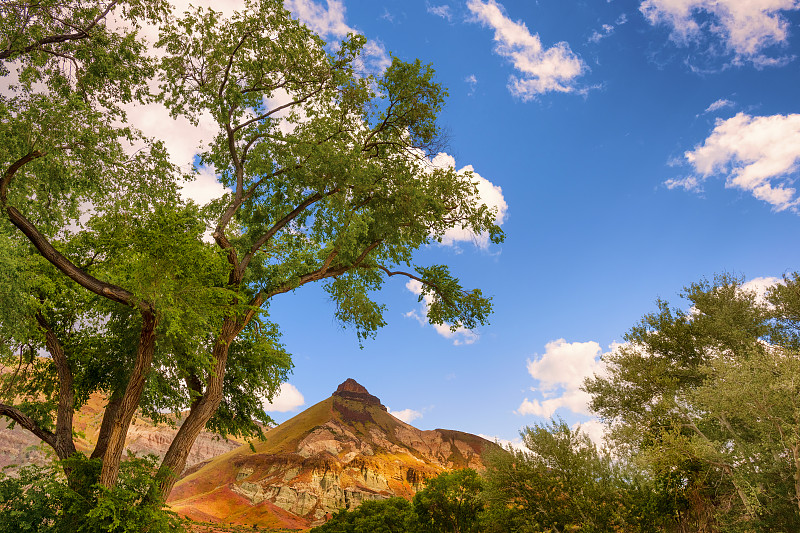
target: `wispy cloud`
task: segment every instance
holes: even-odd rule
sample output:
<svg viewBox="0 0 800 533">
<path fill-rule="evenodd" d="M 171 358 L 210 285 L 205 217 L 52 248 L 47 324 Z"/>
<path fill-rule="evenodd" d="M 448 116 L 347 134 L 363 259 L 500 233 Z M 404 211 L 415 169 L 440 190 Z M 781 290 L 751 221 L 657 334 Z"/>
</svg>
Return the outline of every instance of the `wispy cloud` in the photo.
<svg viewBox="0 0 800 533">
<path fill-rule="evenodd" d="M 600 30 L 594 30 L 592 34 L 589 38 L 589 42 L 597 43 L 610 35 L 614 32 L 615 26 L 608 24 L 603 24 Z"/>
<path fill-rule="evenodd" d="M 728 99 L 718 99 L 707 107 L 703 113 L 712 113 L 724 108 L 728 107 L 732 107 L 736 104 Z"/>
<path fill-rule="evenodd" d="M 468 95 L 471 96 L 475 93 L 475 90 L 478 82 L 477 77 L 473 74 L 472 74 L 468 76 L 463 80 L 467 83 L 469 87 Z"/>
<path fill-rule="evenodd" d="M 449 5 L 433 5 L 427 4 L 427 12 L 434 15 L 445 19 L 451 21 L 453 16 Z"/>
<path fill-rule="evenodd" d="M 538 34 L 531 34 L 524 22 L 512 20 L 506 16 L 504 8 L 494 0 L 469 0 L 466 5 L 474 17 L 472 20 L 494 30 L 495 52 L 510 61 L 519 74 L 510 76 L 508 86 L 510 93 L 524 101 L 528 101 L 543 93 L 552 92 L 572 92 L 576 90 L 575 82 L 585 69 L 584 63 L 570 48 L 566 42 L 557 43 L 548 49 L 544 47 Z"/>
<path fill-rule="evenodd" d="M 776 212 L 791 209 L 797 211 L 798 200 L 795 188 L 791 186 L 796 176 L 800 159 L 800 114 L 761 116 L 752 116 L 740 113 L 726 120 L 718 119 L 713 131 L 704 142 L 684 154 L 685 161 L 694 171 L 689 177 L 666 180 L 665 184 L 669 189 L 682 188 L 693 191 L 701 190 L 703 182 L 712 177 L 724 177 L 726 187 L 742 190 L 771 205 Z"/>
<path fill-rule="evenodd" d="M 790 24 L 784 15 L 785 11 L 797 10 L 800 6 L 800 1 L 796 0 L 644 0 L 640 6 L 640 11 L 652 25 L 664 25 L 670 28 L 672 40 L 679 45 L 685 46 L 708 38 L 720 41 L 728 52 L 734 54 L 734 62 L 749 62 L 757 66 L 783 65 L 788 58 L 767 56 L 766 49 L 776 45 L 784 45 L 788 41 Z"/>
</svg>

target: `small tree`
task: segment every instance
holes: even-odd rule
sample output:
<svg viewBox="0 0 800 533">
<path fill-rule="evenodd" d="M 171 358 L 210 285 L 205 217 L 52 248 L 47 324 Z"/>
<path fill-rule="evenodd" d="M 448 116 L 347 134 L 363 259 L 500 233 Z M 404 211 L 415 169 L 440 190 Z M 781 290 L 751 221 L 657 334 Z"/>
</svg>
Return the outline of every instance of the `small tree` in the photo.
<svg viewBox="0 0 800 533">
<path fill-rule="evenodd" d="M 442 532 L 465 533 L 481 531 L 480 518 L 484 505 L 482 496 L 483 486 L 483 481 L 475 470 L 467 468 L 451 472 L 445 472 L 427 482 L 425 488 L 415 494 L 413 501 L 415 509 L 424 530 L 435 532 Z"/>
<path fill-rule="evenodd" d="M 486 521 L 492 531 L 527 532 L 570 531 L 602 532 L 615 530 L 625 524 L 622 514 L 624 497 L 619 480 L 609 456 L 599 450 L 584 432 L 571 429 L 562 419 L 546 425 L 527 427 L 521 433 L 527 451 L 510 448 L 504 453 L 494 453 L 487 458 L 486 485 L 486 498 L 490 508 Z"/>
<path fill-rule="evenodd" d="M 800 391 L 797 376 L 800 369 L 797 340 L 800 279 L 795 273 L 769 291 L 765 302 L 743 287 L 742 280 L 728 275 L 690 285 L 683 294 L 692 305 L 692 312 L 672 308 L 665 302 L 659 302 L 659 311 L 648 315 L 627 335 L 628 346 L 606 358 L 607 374 L 589 379 L 584 386 L 592 395 L 592 406 L 612 427 L 612 437 L 620 452 L 635 461 L 663 490 L 664 497 L 672 501 L 671 516 L 679 526 L 699 531 L 790 531 L 800 526 L 800 412 L 796 400 Z"/>
</svg>

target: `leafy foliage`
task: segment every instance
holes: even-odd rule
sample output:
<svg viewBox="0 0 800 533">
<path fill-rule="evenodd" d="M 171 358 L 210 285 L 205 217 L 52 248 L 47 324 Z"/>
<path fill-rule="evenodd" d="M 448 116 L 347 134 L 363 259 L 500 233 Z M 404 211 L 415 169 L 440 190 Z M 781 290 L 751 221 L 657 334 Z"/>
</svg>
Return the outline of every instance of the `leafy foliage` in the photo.
<svg viewBox="0 0 800 533">
<path fill-rule="evenodd" d="M 699 530 L 762 531 L 788 531 L 800 528 L 800 469 L 800 411 L 797 404 L 800 360 L 796 345 L 798 288 L 800 281 L 795 273 L 769 291 L 765 302 L 743 288 L 741 279 L 720 275 L 712 283 L 705 281 L 688 286 L 684 295 L 692 305 L 691 313 L 673 309 L 665 302 L 659 302 L 659 312 L 647 315 L 627 336 L 627 346 L 607 358 L 608 374 L 587 380 L 585 387 L 592 395 L 592 406 L 612 427 L 612 439 L 618 450 L 639 466 L 670 498 L 669 513 L 677 522 Z"/>
<path fill-rule="evenodd" d="M 427 482 L 425 488 L 414 495 L 413 503 L 421 524 L 424 531 L 468 533 L 482 531 L 479 520 L 484 507 L 484 503 L 481 496 L 483 489 L 483 481 L 476 471 L 472 469 L 463 469 L 452 472 L 445 472 Z"/>
<path fill-rule="evenodd" d="M 421 531 L 416 514 L 411 503 L 403 498 L 396 497 L 384 500 L 374 500 L 366 501 L 352 511 L 344 510 L 339 511 L 325 524 L 312 529 L 312 531 L 320 533 L 416 533 Z"/>
<path fill-rule="evenodd" d="M 492 524 L 490 531 L 536 532 L 577 530 L 591 532 L 613 531 L 624 524 L 623 508 L 625 487 L 620 476 L 607 453 L 600 452 L 584 432 L 571 429 L 562 419 L 546 425 L 527 427 L 521 433 L 527 451 L 510 449 L 489 457 L 486 475 L 487 483 L 487 499 L 490 503 L 490 513 L 486 523 Z"/>
<path fill-rule="evenodd" d="M 0 532 L 57 533 L 132 533 L 137 532 L 162 533 L 183 531 L 182 523 L 175 514 L 162 509 L 163 502 L 152 496 L 158 485 L 157 462 L 155 457 L 133 458 L 122 463 L 119 482 L 112 490 L 95 484 L 100 468 L 99 460 L 88 460 L 82 456 L 77 455 L 59 464 L 52 464 L 46 467 L 30 466 L 22 468 L 15 477 L 0 473 Z M 63 475 L 63 470 L 71 472 L 69 483 Z"/>
</svg>

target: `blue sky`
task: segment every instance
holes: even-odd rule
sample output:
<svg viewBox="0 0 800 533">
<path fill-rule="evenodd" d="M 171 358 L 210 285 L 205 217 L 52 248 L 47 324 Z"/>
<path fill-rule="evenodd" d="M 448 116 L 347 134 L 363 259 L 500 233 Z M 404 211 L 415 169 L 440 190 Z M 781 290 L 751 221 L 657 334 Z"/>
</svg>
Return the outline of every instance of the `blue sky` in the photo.
<svg viewBox="0 0 800 533">
<path fill-rule="evenodd" d="M 379 298 L 387 304 L 387 326 L 360 349 L 354 331 L 342 330 L 333 318 L 333 307 L 321 289 L 308 287 L 273 300 L 272 317 L 281 325 L 287 347 L 294 355 L 295 370 L 273 414 L 280 422 L 330 395 L 339 383 L 351 376 L 421 429 L 450 428 L 513 440 L 522 426 L 544 422 L 553 413 L 572 423 L 592 420 L 578 386 L 586 375 L 601 368 L 598 360 L 661 297 L 678 303 L 677 293 L 689 283 L 724 272 L 736 273 L 761 288 L 800 265 L 798 199 L 794 182 L 800 157 L 800 26 L 800 1 L 790 0 L 505 1 L 337 1 L 287 0 L 287 7 L 331 43 L 356 30 L 371 41 L 369 65 L 378 69 L 389 55 L 431 63 L 451 95 L 440 120 L 451 136 L 447 152 L 458 169 L 469 166 L 486 181 L 487 201 L 504 207 L 505 244 L 485 247 L 468 239 L 420 251 L 419 263 L 447 262 L 467 284 L 494 296 L 495 312 L 488 327 L 449 338 L 417 319 L 425 312 L 404 282 L 391 280 Z M 159 123 L 176 157 L 191 158 L 191 151 Z M 213 175 L 200 176 L 194 195 L 211 182 Z M 144 130 L 159 114 L 137 116 Z M 236 7 L 235 2 L 214 2 L 215 7 Z"/>
</svg>

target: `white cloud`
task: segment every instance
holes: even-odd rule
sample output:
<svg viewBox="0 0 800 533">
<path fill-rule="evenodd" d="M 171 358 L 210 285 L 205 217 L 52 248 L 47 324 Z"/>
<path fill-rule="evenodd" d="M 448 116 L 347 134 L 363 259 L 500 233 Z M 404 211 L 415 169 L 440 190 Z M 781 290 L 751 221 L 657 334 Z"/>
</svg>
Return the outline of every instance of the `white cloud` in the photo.
<svg viewBox="0 0 800 533">
<path fill-rule="evenodd" d="M 763 116 L 755 117 L 740 113 L 726 120 L 718 119 L 714 129 L 704 143 L 685 153 L 685 160 L 694 170 L 694 174 L 686 178 L 666 180 L 665 185 L 669 188 L 681 187 L 690 190 L 699 190 L 702 182 L 712 176 L 726 176 L 726 187 L 739 189 L 751 193 L 754 197 L 770 204 L 776 212 L 790 209 L 796 210 L 797 200 L 796 191 L 791 185 L 796 174 L 800 160 L 800 114 Z"/>
<path fill-rule="evenodd" d="M 468 94 L 470 96 L 474 94 L 478 82 L 477 77 L 473 74 L 470 75 L 466 77 L 465 77 L 464 81 L 469 85 L 469 89 Z"/>
<path fill-rule="evenodd" d="M 600 31 L 595 30 L 591 36 L 589 37 L 589 41 L 595 43 L 610 35 L 614 32 L 615 26 L 608 24 L 603 24 Z"/>
<path fill-rule="evenodd" d="M 588 421 L 574 424 L 571 429 L 575 431 L 579 430 L 587 434 L 594 444 L 595 444 L 599 450 L 605 447 L 604 437 L 607 429 L 607 426 L 598 420 L 594 419 Z"/>
<path fill-rule="evenodd" d="M 292 14 L 327 41 L 338 41 L 345 38 L 348 33 L 359 34 L 360 32 L 346 23 L 346 10 L 342 0 L 326 0 L 326 7 L 311 0 L 285 0 L 284 5 Z M 370 71 L 381 72 L 387 68 L 391 62 L 383 44 L 376 40 L 369 40 L 366 45 L 361 60 L 365 68 Z"/>
<path fill-rule="evenodd" d="M 427 12 L 434 15 L 444 18 L 449 21 L 453 20 L 452 19 L 452 14 L 449 5 L 440 5 L 436 6 L 432 5 L 427 5 Z"/>
<path fill-rule="evenodd" d="M 423 415 L 421 412 L 414 410 L 408 408 L 403 410 L 397 411 L 387 408 L 388 412 L 393 416 L 408 424 L 417 419 L 421 418 Z"/>
<path fill-rule="evenodd" d="M 495 185 L 477 173 L 471 165 L 467 165 L 458 170 L 460 174 L 471 172 L 471 180 L 476 183 L 479 201 L 496 211 L 495 224 L 502 225 L 507 214 L 508 206 L 504 198 L 501 187 Z M 489 235 L 485 233 L 478 235 L 469 230 L 462 227 L 448 229 L 443 236 L 441 244 L 451 246 L 459 242 L 472 242 L 481 249 L 489 249 Z M 434 167 L 445 168 L 455 168 L 455 158 L 445 153 L 439 153 L 432 159 L 431 163 Z"/>
<path fill-rule="evenodd" d="M 263 407 L 265 412 L 284 412 L 293 411 L 304 405 L 305 401 L 303 396 L 297 388 L 289 383 L 283 383 L 274 399 L 270 402 L 263 400 Z"/>
<path fill-rule="evenodd" d="M 494 442 L 506 449 L 510 447 L 516 450 L 520 451 L 531 452 L 524 444 L 521 437 L 512 440 L 504 439 L 500 438 L 496 436 L 491 436 L 482 434 L 478 434 L 478 436 L 487 440 L 491 442 Z"/>
<path fill-rule="evenodd" d="M 595 341 L 567 343 L 564 338 L 547 343 L 544 355 L 528 360 L 527 367 L 529 373 L 538 383 L 538 388 L 531 389 L 542 394 L 542 400 L 525 398 L 515 412 L 521 415 L 533 415 L 547 418 L 552 416 L 559 408 L 566 408 L 577 414 L 589 415 L 590 396 L 580 389 L 585 379 L 590 376 L 603 374 L 604 366 L 600 358 L 602 353 L 601 346 Z M 615 349 L 617 345 L 611 345 L 611 350 Z"/>
<path fill-rule="evenodd" d="M 467 6 L 474 16 L 474 21 L 494 29 L 495 52 L 511 61 L 520 76 L 511 75 L 508 87 L 511 93 L 524 101 L 528 101 L 540 94 L 552 91 L 561 92 L 573 92 L 575 80 L 583 71 L 585 66 L 579 57 L 572 52 L 568 44 L 564 42 L 557 43 L 549 48 L 544 48 L 537 33 L 532 35 L 523 21 L 514 22 L 505 15 L 504 8 L 494 0 L 468 0 Z"/>
<path fill-rule="evenodd" d="M 718 99 L 707 107 L 703 113 L 711 113 L 723 108 L 735 106 L 734 102 L 727 99 Z"/>
<path fill-rule="evenodd" d="M 349 33 L 359 33 L 345 22 L 345 11 L 344 3 L 340 0 L 326 0 L 327 8 L 311 0 L 285 0 L 284 5 L 295 17 L 321 36 L 326 39 L 331 37 L 339 39 L 344 38 Z"/>
<path fill-rule="evenodd" d="M 774 277 L 759 277 L 752 279 L 743 284 L 741 288 L 746 291 L 754 292 L 756 297 L 756 301 L 763 304 L 766 303 L 766 294 L 769 289 L 778 284 L 784 283 L 782 279 Z"/>
<path fill-rule="evenodd" d="M 454 332 L 451 328 L 450 324 L 444 324 L 433 324 L 435 331 L 440 335 L 448 339 L 452 339 L 454 345 L 474 344 L 479 338 L 479 334 L 460 325 Z M 430 295 L 425 295 L 421 304 L 420 311 L 412 310 L 403 315 L 407 317 L 416 319 L 421 325 L 425 325 L 427 321 L 428 310 L 432 302 L 433 297 Z M 406 287 L 409 291 L 418 296 L 422 293 L 422 283 L 411 278 L 406 284 Z"/>
<path fill-rule="evenodd" d="M 800 9 L 800 1 L 796 0 L 644 0 L 640 6 L 640 10 L 647 20 L 654 25 L 662 24 L 670 27 L 672 40 L 680 45 L 686 45 L 709 36 L 720 40 L 729 51 L 733 53 L 737 62 L 749 61 L 759 66 L 782 64 L 786 59 L 770 58 L 764 55 L 764 51 L 771 46 L 787 44 L 790 23 L 781 12 Z"/>
</svg>

